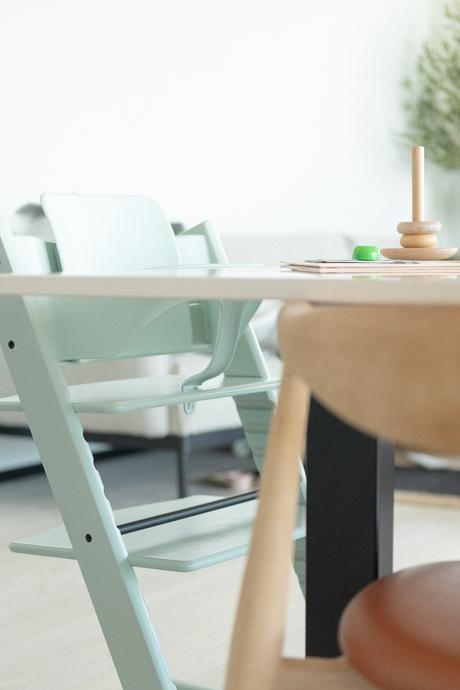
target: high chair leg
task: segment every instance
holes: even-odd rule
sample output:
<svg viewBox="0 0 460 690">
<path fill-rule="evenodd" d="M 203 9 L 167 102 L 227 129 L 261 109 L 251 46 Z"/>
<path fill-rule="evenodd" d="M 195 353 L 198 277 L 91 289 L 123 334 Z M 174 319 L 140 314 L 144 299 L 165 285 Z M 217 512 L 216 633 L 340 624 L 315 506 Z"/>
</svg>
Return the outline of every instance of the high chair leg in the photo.
<svg viewBox="0 0 460 690">
<path fill-rule="evenodd" d="M 2 317 L 0 321 L 1 344 L 21 400 L 34 439 L 37 445 L 48 479 L 65 525 L 124 690 L 174 690 L 174 685 L 161 652 L 121 536 L 115 524 L 112 511 L 88 446 L 84 440 L 81 422 L 69 403 L 69 392 L 60 367 L 48 343 L 40 334 L 40 324 L 35 321 L 33 301 L 14 297 L 2 299 Z"/>
</svg>

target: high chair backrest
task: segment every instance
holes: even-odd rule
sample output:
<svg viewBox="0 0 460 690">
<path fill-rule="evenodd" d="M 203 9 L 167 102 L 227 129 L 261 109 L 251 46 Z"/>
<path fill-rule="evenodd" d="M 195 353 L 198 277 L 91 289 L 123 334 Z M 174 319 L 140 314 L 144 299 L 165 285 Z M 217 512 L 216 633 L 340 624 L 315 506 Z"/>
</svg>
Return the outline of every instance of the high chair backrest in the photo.
<svg viewBox="0 0 460 690">
<path fill-rule="evenodd" d="M 203 371 L 184 382 L 184 386 L 193 388 L 225 371 L 232 361 L 238 343 L 259 303 L 224 303 L 216 300 L 198 302 L 179 299 L 126 300 L 103 298 L 36 298 L 36 303 L 57 358 L 62 361 L 123 358 L 194 351 L 212 353 L 211 363 Z M 122 274 L 162 267 L 175 267 L 187 263 L 209 263 L 213 260 L 212 247 L 216 240 L 209 226 L 205 223 L 176 238 L 161 208 L 151 199 L 140 196 L 124 196 L 56 194 L 43 194 L 42 202 L 55 242 L 55 255 L 63 272 L 79 274 Z M 11 233 L 5 246 L 7 253 L 11 238 Z M 222 249 L 220 261 L 227 261 Z"/>
<path fill-rule="evenodd" d="M 47 209 L 53 219 L 53 236 L 59 238 L 59 255 L 56 251 L 56 245 L 32 236 L 14 234 L 8 223 L 0 221 L 0 242 L 4 253 L 0 268 L 0 272 L 29 273 L 50 273 L 63 267 L 74 273 L 122 273 L 157 264 L 177 264 L 179 260 L 174 235 L 160 208 L 153 201 L 139 197 L 106 197 L 98 204 L 98 198 L 69 195 L 44 195 Z M 192 323 L 194 318 L 186 301 L 182 300 L 130 300 L 40 297 L 28 299 L 40 313 L 40 319 L 58 359 L 62 361 L 120 358 L 194 350 L 209 351 L 212 345 L 206 341 L 199 319 Z M 157 327 L 151 334 L 142 337 L 154 320 Z M 105 252 L 98 231 L 99 226 L 107 244 Z M 115 242 L 109 242 L 111 227 Z"/>
<path fill-rule="evenodd" d="M 122 273 L 161 266 L 174 266 L 180 263 L 179 256 L 173 231 L 166 217 L 158 204 L 149 198 L 140 196 L 120 196 L 57 194 L 43 194 L 41 198 L 42 206 L 50 223 L 59 253 L 62 270 L 67 273 L 89 274 Z"/>
<path fill-rule="evenodd" d="M 179 251 L 172 228 L 159 205 L 147 197 L 136 196 L 83 195 L 71 194 L 42 194 L 42 205 L 50 225 L 59 269 L 66 273 L 83 274 L 118 274 L 164 266 L 177 266 L 180 262 Z M 159 300 L 65 299 L 38 298 L 37 302 L 57 356 L 60 361 L 122 358 L 194 350 L 209 351 L 212 345 L 205 337 L 205 325 L 202 318 L 183 300 Z M 36 238 L 17 237 L 6 231 L 3 238 L 7 255 L 16 256 L 19 243 L 25 241 L 40 243 Z M 22 270 L 22 262 L 11 260 L 12 271 Z M 52 252 L 42 243 L 45 253 L 51 256 Z"/>
</svg>

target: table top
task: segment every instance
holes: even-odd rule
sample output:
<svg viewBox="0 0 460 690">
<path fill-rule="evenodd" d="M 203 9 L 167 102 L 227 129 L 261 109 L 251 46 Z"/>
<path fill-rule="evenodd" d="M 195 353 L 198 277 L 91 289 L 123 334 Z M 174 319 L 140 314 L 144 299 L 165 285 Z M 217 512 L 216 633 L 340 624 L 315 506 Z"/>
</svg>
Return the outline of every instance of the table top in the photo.
<svg viewBox="0 0 460 690">
<path fill-rule="evenodd" d="M 307 300 L 315 303 L 344 304 L 460 304 L 460 276 L 454 274 L 444 275 L 401 276 L 363 275 L 318 275 L 292 272 L 275 266 L 241 265 L 211 265 L 156 268 L 120 275 L 81 275 L 59 274 L 34 275 L 0 274 L 0 297 L 9 295 L 105 297 L 127 298 L 220 299 L 254 299 Z"/>
</svg>

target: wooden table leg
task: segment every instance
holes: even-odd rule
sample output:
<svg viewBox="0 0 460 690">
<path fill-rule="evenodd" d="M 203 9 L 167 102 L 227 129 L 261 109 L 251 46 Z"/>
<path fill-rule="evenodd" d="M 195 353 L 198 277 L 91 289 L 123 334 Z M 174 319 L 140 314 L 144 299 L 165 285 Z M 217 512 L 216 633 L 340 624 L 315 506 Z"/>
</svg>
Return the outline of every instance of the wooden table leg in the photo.
<svg viewBox="0 0 460 690">
<path fill-rule="evenodd" d="M 361 433 L 342 422 L 316 401 L 312 399 L 307 444 L 307 505 L 306 644 L 306 655 L 329 657 L 336 656 L 339 652 L 337 641 L 337 626 L 342 611 L 352 596 L 368 583 L 392 571 L 393 533 L 393 470 L 394 452 L 392 444 Z"/>
</svg>

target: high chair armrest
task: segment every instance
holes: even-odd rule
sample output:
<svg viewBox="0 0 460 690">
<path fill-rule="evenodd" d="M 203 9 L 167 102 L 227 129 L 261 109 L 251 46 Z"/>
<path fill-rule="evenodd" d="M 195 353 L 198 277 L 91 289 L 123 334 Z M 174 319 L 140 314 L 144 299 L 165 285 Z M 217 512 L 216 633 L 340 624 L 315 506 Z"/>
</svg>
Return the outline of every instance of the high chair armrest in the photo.
<svg viewBox="0 0 460 690">
<path fill-rule="evenodd" d="M 222 242 L 218 234 L 209 221 L 205 220 L 189 229 L 183 231 L 177 235 L 176 239 L 187 237 L 200 235 L 205 237 L 207 246 L 208 256 L 208 262 L 213 263 L 228 264 L 229 261 Z"/>
<path fill-rule="evenodd" d="M 260 304 L 258 301 L 219 301 L 208 301 L 210 323 L 216 324 L 212 336 L 214 345 L 212 358 L 207 367 L 202 371 L 184 381 L 183 390 L 188 391 L 198 387 L 207 380 L 219 375 L 227 369 L 232 361 L 240 338 Z M 195 258 L 202 262 L 206 260 L 210 263 L 228 264 L 229 262 L 223 245 L 218 235 L 208 221 L 203 222 L 181 233 L 175 238 L 179 241 L 194 238 L 203 237 L 206 242 L 206 247 L 190 244 L 190 255 L 181 257 L 190 263 Z"/>
</svg>

